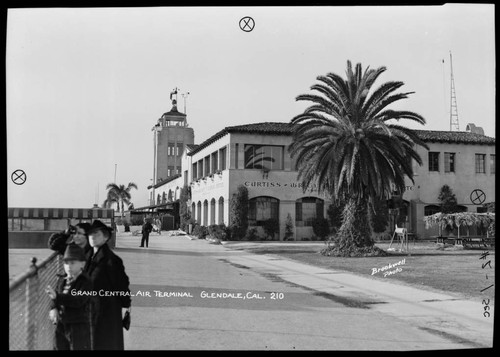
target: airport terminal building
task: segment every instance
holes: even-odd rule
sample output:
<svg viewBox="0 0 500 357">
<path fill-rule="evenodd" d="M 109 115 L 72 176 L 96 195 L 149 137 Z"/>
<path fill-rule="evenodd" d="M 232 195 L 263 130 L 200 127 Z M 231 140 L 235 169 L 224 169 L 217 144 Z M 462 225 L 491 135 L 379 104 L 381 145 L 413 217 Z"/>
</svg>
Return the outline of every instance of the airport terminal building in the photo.
<svg viewBox="0 0 500 357">
<path fill-rule="evenodd" d="M 297 170 L 288 150 L 292 142 L 293 128 L 290 123 L 276 122 L 263 122 L 252 124 L 226 127 L 213 135 L 199 145 L 185 144 L 180 161 L 180 168 L 165 179 L 150 186 L 150 212 L 165 212 L 169 215 L 178 215 L 178 205 L 181 189 L 187 185 L 191 190 L 191 200 L 187 203 L 193 217 L 199 225 L 230 224 L 230 200 L 240 184 L 248 189 L 249 209 L 248 218 L 250 227 L 260 228 L 264 221 L 273 218 L 279 222 L 279 232 L 274 239 L 284 240 L 286 216 L 291 215 L 295 240 L 310 239 L 313 235 L 312 223 L 315 217 L 324 217 L 331 202 L 329 195 L 319 193 L 313 186 L 304 191 L 297 179 Z M 438 195 L 443 185 L 451 186 L 463 211 L 482 212 L 484 203 L 495 202 L 495 139 L 484 135 L 481 129 L 469 124 L 464 132 L 416 130 L 417 134 L 429 146 L 429 150 L 421 147 L 417 148 L 423 162 L 422 167 L 414 162 L 415 184 L 408 179 L 406 189 L 402 196 L 407 212 L 406 228 L 420 237 L 429 237 L 437 234 L 433 229 L 426 229 L 423 217 L 439 211 Z M 173 218 L 174 228 L 178 227 L 179 217 Z M 159 152 L 160 162 L 163 154 Z"/>
</svg>

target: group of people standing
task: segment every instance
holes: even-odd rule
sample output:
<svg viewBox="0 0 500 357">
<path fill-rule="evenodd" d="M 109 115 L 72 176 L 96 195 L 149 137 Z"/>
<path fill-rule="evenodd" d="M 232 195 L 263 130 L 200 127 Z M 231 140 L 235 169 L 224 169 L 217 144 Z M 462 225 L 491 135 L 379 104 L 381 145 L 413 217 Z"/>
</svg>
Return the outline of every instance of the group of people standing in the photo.
<svg viewBox="0 0 500 357">
<path fill-rule="evenodd" d="M 63 258 L 65 274 L 59 276 L 56 287 L 47 286 L 46 292 L 51 299 L 51 308 L 49 317 L 56 326 L 56 330 L 54 338 L 54 350 L 124 350 L 124 344 L 123 327 L 128 328 L 124 318 L 130 318 L 131 304 L 129 285 L 129 279 L 125 271 L 122 259 L 111 250 L 107 243 L 111 237 L 113 229 L 99 220 L 95 220 L 92 224 L 88 223 L 80 223 L 75 226 L 71 226 L 63 232 L 53 234 L 49 239 L 48 244 L 49 248 L 62 254 Z"/>
</svg>

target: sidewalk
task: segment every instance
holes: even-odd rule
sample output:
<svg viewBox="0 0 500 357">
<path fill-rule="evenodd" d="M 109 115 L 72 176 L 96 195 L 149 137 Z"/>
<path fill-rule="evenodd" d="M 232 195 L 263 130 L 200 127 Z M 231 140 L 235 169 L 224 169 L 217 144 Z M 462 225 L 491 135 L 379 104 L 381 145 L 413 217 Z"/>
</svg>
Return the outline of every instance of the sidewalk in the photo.
<svg viewBox="0 0 500 357">
<path fill-rule="evenodd" d="M 234 266 L 250 270 L 277 281 L 285 282 L 293 286 L 298 286 L 346 306 L 367 309 L 398 318 L 410 326 L 453 341 L 475 347 L 491 347 L 493 339 L 493 305 L 490 319 L 483 317 L 483 306 L 481 301 L 460 300 L 450 294 L 434 292 L 392 282 L 385 282 L 341 271 L 329 270 L 285 259 L 277 256 L 252 254 L 240 249 L 245 246 L 260 244 L 253 242 L 242 242 L 223 244 L 214 244 L 188 236 L 167 236 L 168 232 L 163 232 L 162 236 L 151 235 L 149 248 L 139 248 L 140 237 L 127 236 L 122 234 L 117 238 L 117 253 L 124 249 L 132 248 L 140 250 L 149 250 L 152 254 L 166 249 L 171 253 L 185 254 L 186 251 L 192 254 L 219 256 Z M 131 266 L 127 266 L 128 271 L 133 275 L 137 273 Z M 193 274 L 192 267 L 186 268 L 187 274 Z M 239 247 L 233 251 L 231 247 Z"/>
</svg>

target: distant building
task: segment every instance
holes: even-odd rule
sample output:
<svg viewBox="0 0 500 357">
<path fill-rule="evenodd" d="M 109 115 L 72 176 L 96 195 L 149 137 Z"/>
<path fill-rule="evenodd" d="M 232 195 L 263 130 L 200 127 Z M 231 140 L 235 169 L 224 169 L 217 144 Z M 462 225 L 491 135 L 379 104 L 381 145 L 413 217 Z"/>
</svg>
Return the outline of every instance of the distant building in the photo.
<svg viewBox="0 0 500 357">
<path fill-rule="evenodd" d="M 187 145 L 182 157 L 180 173 L 149 188 L 160 201 L 172 205 L 179 200 L 181 187 L 191 186 L 191 201 L 189 207 L 192 217 L 200 224 L 206 226 L 230 222 L 229 201 L 239 185 L 247 187 L 249 194 L 249 225 L 258 229 L 266 219 L 273 218 L 278 220 L 280 229 L 277 238 L 283 240 L 286 216 L 290 214 L 293 222 L 296 240 L 313 237 L 312 222 L 315 217 L 326 217 L 326 210 L 331 202 L 328 196 L 321 194 L 312 186 L 305 193 L 297 179 L 297 171 L 294 163 L 288 152 L 288 148 L 292 141 L 293 127 L 288 123 L 265 122 L 260 123 L 226 127 L 198 145 Z M 495 201 L 495 139 L 477 133 L 478 128 L 469 123 L 468 128 L 475 128 L 476 132 L 455 132 L 416 130 L 420 138 L 429 145 L 429 151 L 421 147 L 416 148 L 423 161 L 423 166 L 414 163 L 415 185 L 409 179 L 402 197 L 406 210 L 407 219 L 404 225 L 412 232 L 424 237 L 435 235 L 435 231 L 426 229 L 422 218 L 439 210 L 438 194 L 444 184 L 450 185 L 464 211 L 482 211 L 483 204 L 471 201 L 471 193 L 478 188 L 484 193 L 484 203 Z M 174 222 L 180 222 L 177 216 Z"/>
</svg>

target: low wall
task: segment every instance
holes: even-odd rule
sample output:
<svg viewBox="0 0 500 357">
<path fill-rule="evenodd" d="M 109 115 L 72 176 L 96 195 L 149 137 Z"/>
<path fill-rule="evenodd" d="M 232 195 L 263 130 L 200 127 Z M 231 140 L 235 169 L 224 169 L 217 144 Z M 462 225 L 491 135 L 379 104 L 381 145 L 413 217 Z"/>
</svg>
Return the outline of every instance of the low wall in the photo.
<svg viewBox="0 0 500 357">
<path fill-rule="evenodd" d="M 8 231 L 8 248 L 48 248 L 48 240 L 52 234 L 59 231 Z M 115 248 L 116 244 L 116 234 L 113 232 L 112 236 L 108 242 L 109 248 Z"/>
<path fill-rule="evenodd" d="M 8 231 L 8 248 L 48 248 L 48 243 L 49 237 L 57 231 Z"/>
</svg>

